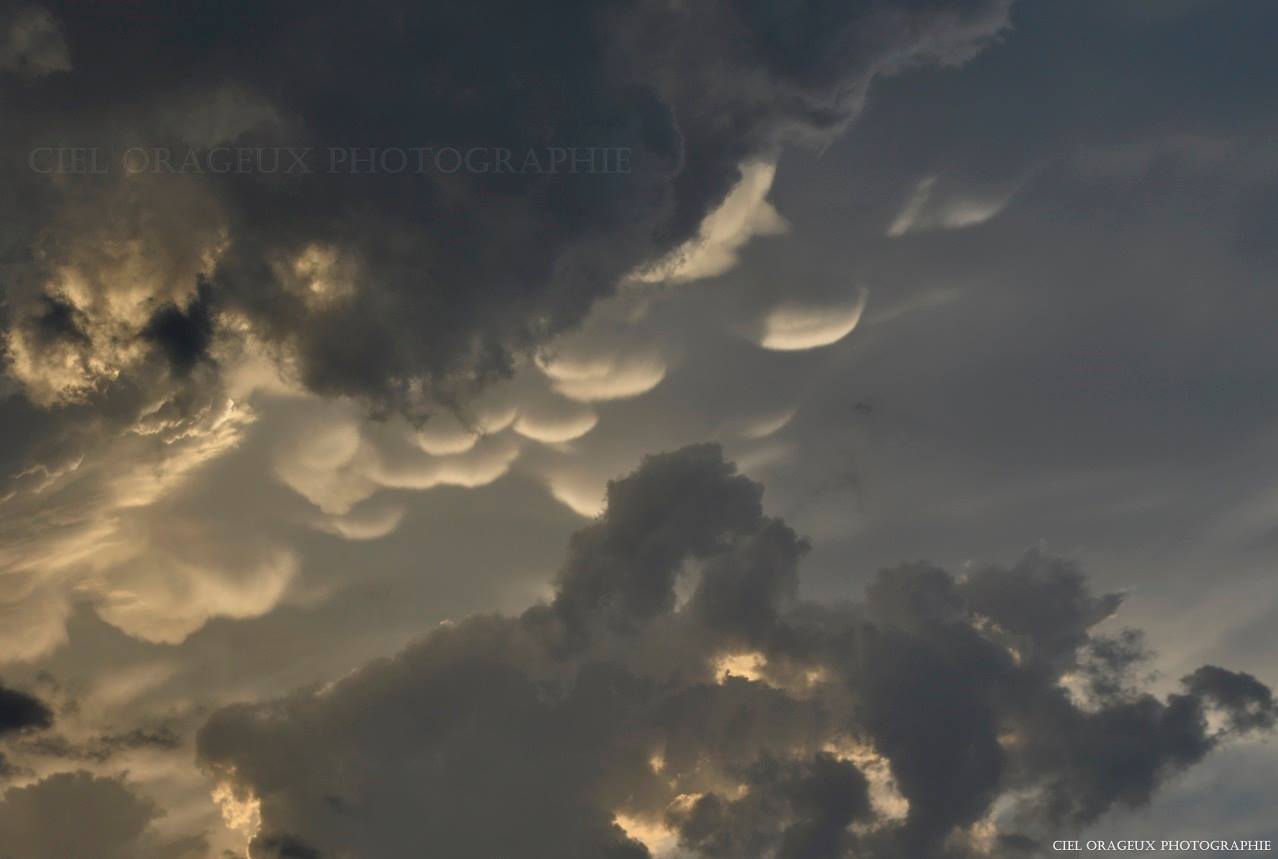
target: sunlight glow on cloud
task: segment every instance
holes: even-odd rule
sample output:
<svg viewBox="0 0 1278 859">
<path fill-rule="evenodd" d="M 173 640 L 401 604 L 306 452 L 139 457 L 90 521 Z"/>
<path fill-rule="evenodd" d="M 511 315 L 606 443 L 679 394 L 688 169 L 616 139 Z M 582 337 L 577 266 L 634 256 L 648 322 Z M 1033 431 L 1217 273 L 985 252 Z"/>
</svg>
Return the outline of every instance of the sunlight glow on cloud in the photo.
<svg viewBox="0 0 1278 859">
<path fill-rule="evenodd" d="M 594 519 L 603 513 L 605 506 L 605 492 L 602 486 L 589 486 L 562 476 L 551 476 L 547 481 L 547 487 L 553 497 L 583 518 Z"/>
<path fill-rule="evenodd" d="M 870 802 L 880 820 L 888 823 L 904 821 L 909 811 L 909 802 L 901 793 L 892 773 L 890 762 L 867 743 L 854 741 L 849 737 L 826 744 L 824 750 L 838 759 L 852 763 L 862 772 L 868 782 Z"/>
<path fill-rule="evenodd" d="M 418 444 L 424 452 L 433 455 L 446 455 L 463 453 L 472 449 L 479 438 L 479 434 L 465 427 L 455 414 L 448 412 L 442 412 L 429 417 L 417 436 Z"/>
<path fill-rule="evenodd" d="M 658 820 L 644 819 L 617 812 L 614 816 L 614 823 L 625 832 L 628 837 L 644 845 L 650 854 L 657 859 L 673 855 L 678 845 L 678 833 Z"/>
<path fill-rule="evenodd" d="M 230 782 L 221 782 L 213 790 L 212 799 L 219 808 L 225 827 L 243 837 L 246 856 L 248 856 L 248 846 L 261 830 L 261 803 L 257 798 L 241 789 L 237 790 Z"/>
<path fill-rule="evenodd" d="M 297 568 L 292 553 L 262 538 L 229 543 L 215 524 L 157 504 L 182 489 L 197 472 L 237 447 L 256 418 L 252 410 L 224 399 L 182 419 L 169 418 L 162 408 L 146 414 L 126 432 L 60 466 L 57 462 L 28 469 L 11 479 L 7 500 L 0 512 L 0 534 L 22 535 L 0 543 L 0 660 L 29 659 L 44 655 L 63 642 L 73 599 L 87 601 L 104 621 L 146 641 L 178 642 L 213 617 L 252 617 L 268 612 L 280 600 Z"/>
<path fill-rule="evenodd" d="M 665 378 L 667 367 L 660 355 L 654 352 L 629 355 L 614 354 L 583 358 L 565 356 L 543 357 L 538 358 L 538 366 L 551 379 L 554 390 L 567 398 L 581 402 L 590 402 L 623 399 L 639 396 L 652 390 Z"/>
<path fill-rule="evenodd" d="M 342 516 L 319 517 L 314 523 L 316 528 L 349 540 L 373 540 L 386 536 L 397 529 L 404 515 L 404 508 L 397 506 L 391 506 L 366 512 L 353 513 Z"/>
<path fill-rule="evenodd" d="M 268 551 L 254 564 L 229 567 L 206 561 L 193 561 L 161 550 L 139 557 L 105 581 L 96 609 L 103 620 L 138 638 L 151 642 L 177 644 L 214 617 L 243 618 L 259 617 L 273 609 L 298 571 L 298 561 L 292 553 L 284 550 Z"/>
<path fill-rule="evenodd" d="M 505 437 L 488 439 L 465 453 L 454 456 L 393 462 L 383 459 L 374 462 L 369 472 L 370 477 L 378 485 L 389 488 L 422 490 L 442 486 L 475 488 L 489 484 L 506 474 L 519 453 L 519 443 Z"/>
<path fill-rule="evenodd" d="M 575 440 L 584 436 L 598 424 L 598 416 L 593 410 L 587 408 L 558 415 L 539 413 L 522 412 L 513 424 L 514 431 L 529 439 L 548 444 L 556 444 Z"/>
<path fill-rule="evenodd" d="M 741 168 L 742 178 L 717 210 L 708 215 L 701 224 L 698 237 L 654 265 L 634 275 L 634 279 L 645 282 L 683 282 L 715 277 L 733 268 L 737 264 L 739 251 L 752 237 L 785 234 L 789 226 L 766 198 L 775 177 L 775 163 L 750 163 Z"/>
<path fill-rule="evenodd" d="M 718 682 L 723 683 L 729 677 L 739 677 L 756 682 L 762 680 L 766 659 L 763 653 L 756 651 L 721 654 L 714 663 L 714 674 Z"/>
<path fill-rule="evenodd" d="M 807 305 L 785 304 L 773 310 L 764 319 L 760 345 L 769 350 L 782 351 L 798 351 L 818 348 L 831 345 L 843 339 L 857 327 L 867 303 L 868 291 L 862 288 L 853 304 L 840 307 L 822 307 Z"/>
</svg>

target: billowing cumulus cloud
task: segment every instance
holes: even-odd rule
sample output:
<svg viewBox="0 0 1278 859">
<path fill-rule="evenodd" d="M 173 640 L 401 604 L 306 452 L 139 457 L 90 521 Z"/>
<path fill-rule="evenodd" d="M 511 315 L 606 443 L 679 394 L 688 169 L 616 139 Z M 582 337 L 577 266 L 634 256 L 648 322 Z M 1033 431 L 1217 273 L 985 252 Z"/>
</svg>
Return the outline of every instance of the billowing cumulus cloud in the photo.
<svg viewBox="0 0 1278 859">
<path fill-rule="evenodd" d="M 479 616 L 444 625 L 393 658 L 372 663 L 333 684 L 265 703 L 230 706 L 213 715 L 199 736 L 200 757 L 238 803 L 256 808 L 253 855 L 378 856 L 419 844 L 458 859 L 496 856 L 929 857 L 998 854 L 1097 819 L 1113 808 L 1145 805 L 1166 778 L 1200 761 L 1223 741 L 1272 728 L 1276 709 L 1269 689 L 1256 678 L 1210 665 L 1161 698 L 1139 687 L 1139 636 L 1098 630 L 1121 606 L 1119 595 L 1093 593 L 1078 566 L 1033 551 L 1011 567 L 983 567 L 960 577 L 922 562 L 880 571 L 858 603 L 817 603 L 800 598 L 798 568 L 809 546 L 782 521 L 764 513 L 761 486 L 736 472 L 714 445 L 701 445 L 647 458 L 637 472 L 609 484 L 604 515 L 572 536 L 554 597 L 517 617 Z"/>
</svg>

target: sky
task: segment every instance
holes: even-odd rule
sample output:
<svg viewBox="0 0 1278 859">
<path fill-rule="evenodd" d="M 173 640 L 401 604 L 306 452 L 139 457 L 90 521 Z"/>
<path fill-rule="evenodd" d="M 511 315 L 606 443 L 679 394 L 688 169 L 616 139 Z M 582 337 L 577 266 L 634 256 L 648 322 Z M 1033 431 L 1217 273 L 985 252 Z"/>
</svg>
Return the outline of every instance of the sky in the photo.
<svg viewBox="0 0 1278 859">
<path fill-rule="evenodd" d="M 0 2 L 0 859 L 849 859 L 993 859 L 1061 855 L 1059 841 L 1206 841 L 1182 852 L 1236 856 L 1230 842 L 1275 839 L 1277 675 L 1278 341 L 1278 79 L 1271 4 L 1220 0 L 842 0 L 613 0 L 327 3 Z"/>
</svg>

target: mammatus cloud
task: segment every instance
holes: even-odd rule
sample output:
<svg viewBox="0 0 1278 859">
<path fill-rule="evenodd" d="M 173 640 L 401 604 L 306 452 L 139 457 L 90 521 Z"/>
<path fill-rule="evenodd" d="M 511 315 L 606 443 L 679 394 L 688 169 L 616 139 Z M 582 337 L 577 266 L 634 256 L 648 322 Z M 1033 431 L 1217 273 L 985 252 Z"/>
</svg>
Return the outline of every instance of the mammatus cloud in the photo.
<svg viewBox="0 0 1278 859">
<path fill-rule="evenodd" d="M 853 331 L 859 323 L 868 301 L 868 290 L 861 288 L 852 302 L 841 306 L 821 306 L 784 304 L 770 311 L 762 320 L 758 343 L 766 349 L 777 351 L 799 351 L 819 348 L 837 343 Z"/>
<path fill-rule="evenodd" d="M 0 182 L 13 192 L 0 203 L 0 345 L 5 413 L 31 412 L 30 429 L 5 450 L 0 530 L 26 535 L 0 554 L 0 609 L 23 620 L 1 634 L 6 659 L 37 658 L 62 642 L 72 591 L 125 631 L 153 641 L 177 642 L 213 616 L 250 617 L 272 609 L 297 569 L 288 549 L 254 540 L 250 557 L 229 558 L 211 525 L 152 514 L 201 465 L 239 445 L 253 411 L 237 394 L 252 379 L 410 419 L 422 457 L 389 459 L 341 425 L 276 466 L 280 479 L 322 508 L 316 527 L 358 540 L 390 532 L 398 518 L 391 512 L 351 519 L 352 507 L 379 489 L 482 485 L 502 475 L 518 453 L 519 439 L 486 437 L 504 427 L 452 421 L 484 386 L 509 376 L 626 277 L 708 232 L 702 273 L 729 263 L 744 238 L 780 228 L 766 197 L 776 156 L 786 142 L 826 142 L 856 116 L 870 81 L 912 63 L 962 61 L 1007 24 L 1006 0 L 971 0 L 942 6 L 798 7 L 784 3 L 566 3 L 544 8 L 500 0 L 436 9 L 394 2 L 372 14 L 337 3 L 256 5 L 189 14 L 150 0 L 131 9 L 146 25 L 120 30 L 110 13 L 89 3 L 0 3 L 0 110 L 5 116 Z M 573 405 L 638 396 L 663 381 L 668 363 L 659 353 L 548 359 L 548 383 Z M 542 153 L 534 171 L 454 170 L 425 154 L 427 170 L 331 169 L 331 151 L 353 147 Z M 543 443 L 565 443 L 591 429 L 592 412 L 570 407 L 522 413 L 513 433 Z M 304 174 L 257 162 L 245 170 L 186 169 L 226 150 L 312 153 Z M 627 170 L 541 169 L 573 147 L 626 150 Z M 64 169 L 48 158 L 68 140 L 95 150 L 104 172 Z M 48 490 L 31 488 L 40 476 L 56 477 Z M 47 516 L 53 496 L 67 515 Z"/>
<path fill-rule="evenodd" d="M 576 409 L 568 408 L 539 410 L 535 408 L 523 411 L 513 424 L 514 430 L 521 435 L 533 440 L 549 444 L 568 442 L 580 438 L 592 430 L 598 422 L 598 415 L 591 409 L 584 407 Z"/>
<path fill-rule="evenodd" d="M 550 380 L 554 391 L 571 400 L 584 403 L 632 398 L 649 392 L 665 378 L 667 368 L 661 355 L 653 353 L 628 354 L 612 353 L 598 356 L 576 357 L 557 355 L 539 360 L 538 365 Z"/>
<path fill-rule="evenodd" d="M 783 522 L 762 512 L 762 486 L 737 473 L 712 444 L 646 458 L 639 471 L 609 484 L 605 514 L 572 536 L 554 598 L 515 617 L 482 616 L 444 625 L 393 658 L 372 663 L 333 685 L 218 711 L 201 730 L 198 753 L 236 807 L 254 809 L 253 856 L 391 856 L 422 846 L 458 859 L 511 855 L 535 857 L 954 857 L 1001 854 L 1097 818 L 1113 807 L 1145 805 L 1165 778 L 1201 760 L 1221 741 L 1272 728 L 1276 709 L 1269 689 L 1253 677 L 1213 666 L 1200 668 L 1164 699 L 1142 690 L 1135 678 L 1144 653 L 1138 633 L 1104 634 L 1095 627 L 1121 607 L 1119 595 L 1094 595 L 1075 564 L 1031 552 L 1011 567 L 987 567 L 960 577 L 921 562 L 880 571 L 859 603 L 816 603 L 798 599 L 798 565 L 808 546 Z"/>
</svg>

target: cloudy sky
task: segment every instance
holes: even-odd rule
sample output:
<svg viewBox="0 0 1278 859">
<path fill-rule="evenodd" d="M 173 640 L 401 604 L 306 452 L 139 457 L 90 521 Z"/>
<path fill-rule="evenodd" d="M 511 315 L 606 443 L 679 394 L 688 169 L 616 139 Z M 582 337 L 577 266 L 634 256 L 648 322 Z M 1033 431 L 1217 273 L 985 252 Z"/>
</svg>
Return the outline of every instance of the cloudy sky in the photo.
<svg viewBox="0 0 1278 859">
<path fill-rule="evenodd" d="M 1278 386 L 1278 63 L 1271 57 L 1278 7 L 1230 0 L 880 0 L 613 0 L 326 3 L 0 2 L 0 859 L 964 859 L 1053 855 L 1057 839 L 1276 839 L 1278 676 Z"/>
</svg>

